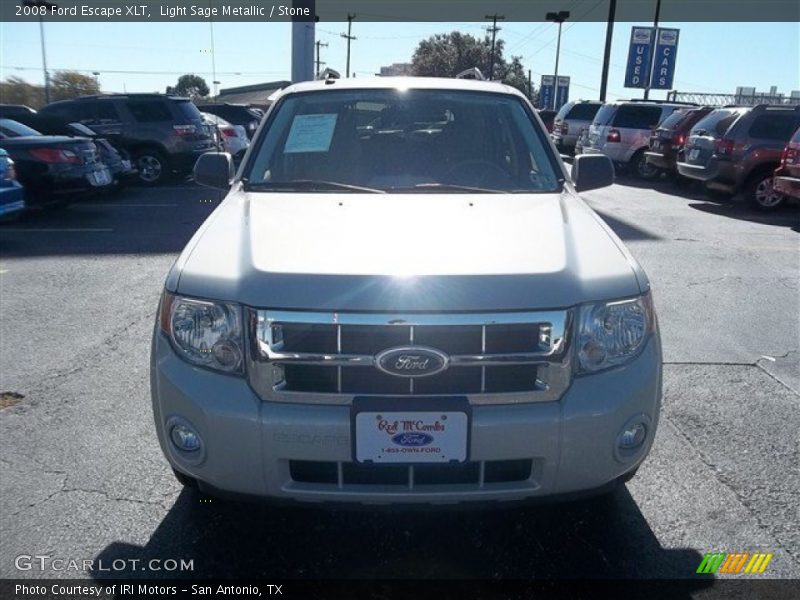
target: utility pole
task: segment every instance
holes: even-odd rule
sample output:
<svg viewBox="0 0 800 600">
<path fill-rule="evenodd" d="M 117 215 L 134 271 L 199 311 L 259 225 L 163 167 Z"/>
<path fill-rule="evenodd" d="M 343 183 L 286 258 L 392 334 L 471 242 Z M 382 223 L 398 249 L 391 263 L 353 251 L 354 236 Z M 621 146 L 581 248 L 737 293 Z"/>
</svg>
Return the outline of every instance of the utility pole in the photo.
<svg viewBox="0 0 800 600">
<path fill-rule="evenodd" d="M 215 50 L 214 35 L 213 20 L 209 20 L 210 28 L 211 55 L 212 69 L 212 81 L 214 102 L 217 100 L 218 92 L 218 83 L 216 75 L 215 60 Z"/>
<path fill-rule="evenodd" d="M 40 37 L 43 69 L 45 100 L 48 105 L 50 102 L 50 82 L 49 73 L 47 67 L 44 29 L 43 22 L 43 16 L 39 13 Z M 50 11 L 58 7 L 56 4 L 42 0 L 23 0 L 22 5 L 30 7 L 34 7 L 45 8 Z"/>
<path fill-rule="evenodd" d="M 533 102 L 532 83 L 532 73 L 530 68 L 528 71 L 528 79 L 527 83 L 528 93 L 528 97 L 531 102 Z"/>
<path fill-rule="evenodd" d="M 602 69 L 600 94 L 599 99 L 602 103 L 606 101 L 607 87 L 610 58 L 614 25 L 616 5 L 616 0 L 610 0 L 606 35 L 604 57 Z"/>
<path fill-rule="evenodd" d="M 560 50 L 560 44 L 562 28 L 562 24 L 570 17 L 570 11 L 560 11 L 558 12 L 550 12 L 546 13 L 546 19 L 558 24 L 558 36 L 553 87 L 553 102 L 552 107 L 555 111 L 558 101 L 558 70 Z"/>
<path fill-rule="evenodd" d="M 496 14 L 484 16 L 487 19 L 492 19 L 492 26 L 486 29 L 492 34 L 491 46 L 490 61 L 488 73 L 488 79 L 493 80 L 495 60 L 496 34 L 501 29 L 497 27 L 497 20 L 504 20 L 505 16 Z"/>
<path fill-rule="evenodd" d="M 320 47 L 328 47 L 329 44 L 318 40 L 315 42 L 316 50 L 316 55 L 315 66 L 316 78 L 319 79 L 321 71 L 320 69 L 321 65 L 327 64 L 325 62 L 320 60 Z"/>
<path fill-rule="evenodd" d="M 649 99 L 650 86 L 655 59 L 655 51 L 652 51 L 651 62 L 647 84 L 644 91 L 644 98 L 645 100 Z M 658 37 L 658 26 L 660 14 L 661 0 L 656 0 L 656 5 L 653 28 L 654 26 L 654 36 Z M 652 48 L 655 48 L 658 39 L 653 40 Z"/>
<path fill-rule="evenodd" d="M 347 48 L 346 71 L 346 77 L 349 78 L 350 76 L 350 69 L 351 47 L 351 41 L 357 39 L 356 37 L 351 35 L 352 27 L 352 21 L 356 18 L 356 14 L 350 14 L 349 12 L 347 17 L 348 23 L 348 29 L 347 34 L 342 33 L 341 37 L 347 39 Z"/>
</svg>

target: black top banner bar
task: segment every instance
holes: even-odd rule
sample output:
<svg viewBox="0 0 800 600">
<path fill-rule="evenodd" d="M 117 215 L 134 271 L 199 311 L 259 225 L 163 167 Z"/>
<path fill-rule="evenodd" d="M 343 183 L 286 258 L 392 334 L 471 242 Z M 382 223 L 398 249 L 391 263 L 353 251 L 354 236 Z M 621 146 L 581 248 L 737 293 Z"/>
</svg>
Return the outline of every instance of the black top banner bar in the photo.
<svg viewBox="0 0 800 600">
<path fill-rule="evenodd" d="M 256 0 L 59 0 L 55 2 L 42 0 L 1 0 L 0 5 L 0 21 L 6 22 L 43 20 L 47 21 L 124 22 L 172 21 L 287 22 L 293 20 L 328 22 L 344 22 L 351 13 L 361 22 L 484 22 L 487 11 L 502 15 L 505 21 L 544 22 L 548 12 L 556 12 L 570 4 L 570 22 L 606 21 L 611 0 L 580 0 L 576 2 L 561 0 L 420 0 L 301 0 L 270 1 Z M 795 0 L 661 0 L 660 22 L 721 22 L 796 22 L 800 21 L 800 3 Z M 616 0 L 616 22 L 647 22 L 653 20 L 656 0 Z"/>
</svg>

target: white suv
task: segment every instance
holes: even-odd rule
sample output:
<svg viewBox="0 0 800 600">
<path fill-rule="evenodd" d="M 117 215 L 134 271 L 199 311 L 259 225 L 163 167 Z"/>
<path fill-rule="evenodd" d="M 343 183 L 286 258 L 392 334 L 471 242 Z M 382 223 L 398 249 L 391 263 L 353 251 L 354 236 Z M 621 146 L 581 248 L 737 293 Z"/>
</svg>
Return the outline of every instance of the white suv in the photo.
<svg viewBox="0 0 800 600">
<path fill-rule="evenodd" d="M 634 174 L 643 179 L 653 178 L 659 173 L 659 169 L 648 162 L 645 153 L 648 149 L 651 135 L 660 122 L 677 109 L 684 108 L 688 105 L 651 101 L 639 101 L 633 100 L 606 104 L 597 113 L 589 128 L 588 145 L 584 146 L 583 152 L 589 154 L 605 154 L 617 165 L 630 168 Z"/>
<path fill-rule="evenodd" d="M 529 101 L 515 89 L 493 82 L 418 78 L 312 81 L 287 87 L 270 108 L 235 178 L 229 154 L 209 153 L 199 159 L 194 174 L 199 183 L 229 190 L 226 198 L 193 237 L 167 276 L 152 344 L 151 388 L 156 428 L 163 451 L 181 481 L 209 492 L 314 502 L 450 504 L 469 501 L 504 501 L 607 490 L 631 477 L 653 444 L 661 404 L 661 345 L 647 277 L 619 239 L 576 193 L 613 182 L 613 166 L 605 156 L 579 156 L 568 173 Z"/>
</svg>

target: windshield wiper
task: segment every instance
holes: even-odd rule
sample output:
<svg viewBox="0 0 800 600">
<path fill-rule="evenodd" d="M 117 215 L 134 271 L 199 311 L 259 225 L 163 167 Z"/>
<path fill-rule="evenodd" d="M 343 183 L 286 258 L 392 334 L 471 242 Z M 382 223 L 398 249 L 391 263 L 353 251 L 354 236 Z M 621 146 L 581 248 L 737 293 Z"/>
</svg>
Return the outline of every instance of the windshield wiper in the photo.
<svg viewBox="0 0 800 600">
<path fill-rule="evenodd" d="M 343 190 L 362 193 L 385 193 L 384 190 L 324 180 L 301 179 L 282 182 L 262 182 L 256 183 L 248 182 L 244 182 L 246 190 L 259 189 L 281 191 L 300 191 L 317 190 L 321 189 L 326 190 Z"/>
<path fill-rule="evenodd" d="M 391 188 L 391 192 L 402 191 L 421 191 L 430 190 L 437 191 L 441 190 L 460 191 L 471 193 L 495 193 L 504 194 L 509 192 L 504 190 L 484 188 L 464 185 L 440 183 L 435 183 L 422 183 L 407 187 L 395 187 Z"/>
</svg>

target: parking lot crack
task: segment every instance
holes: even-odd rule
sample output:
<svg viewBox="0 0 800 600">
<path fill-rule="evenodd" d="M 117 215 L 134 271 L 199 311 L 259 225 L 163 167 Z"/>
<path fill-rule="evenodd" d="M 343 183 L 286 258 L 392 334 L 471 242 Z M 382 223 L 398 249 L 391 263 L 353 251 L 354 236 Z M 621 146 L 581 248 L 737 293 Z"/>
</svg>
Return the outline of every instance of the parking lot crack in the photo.
<svg viewBox="0 0 800 600">
<path fill-rule="evenodd" d="M 736 489 L 727 479 L 717 465 L 704 454 L 696 445 L 692 443 L 691 439 L 668 414 L 662 412 L 662 419 L 685 444 L 712 474 L 715 480 L 735 497 L 737 501 L 755 521 L 759 529 L 763 530 L 775 539 L 780 548 L 795 563 L 800 567 L 800 554 L 794 549 L 785 545 L 778 534 L 770 530 L 769 524 L 763 519 L 760 512 L 752 507 L 747 497 Z"/>
</svg>

